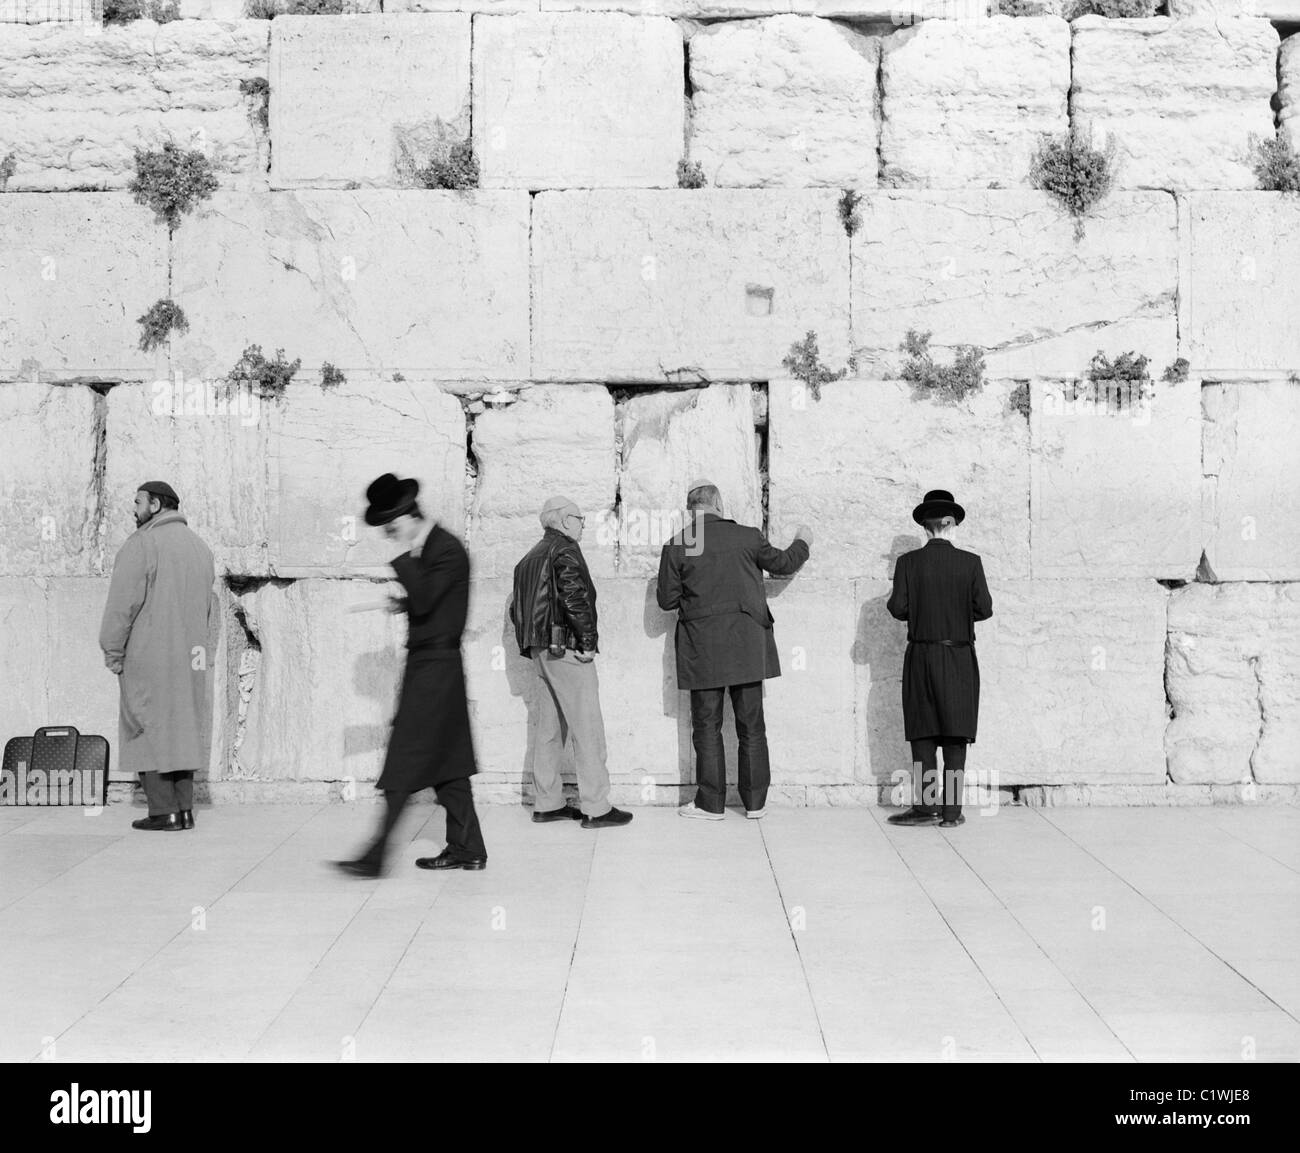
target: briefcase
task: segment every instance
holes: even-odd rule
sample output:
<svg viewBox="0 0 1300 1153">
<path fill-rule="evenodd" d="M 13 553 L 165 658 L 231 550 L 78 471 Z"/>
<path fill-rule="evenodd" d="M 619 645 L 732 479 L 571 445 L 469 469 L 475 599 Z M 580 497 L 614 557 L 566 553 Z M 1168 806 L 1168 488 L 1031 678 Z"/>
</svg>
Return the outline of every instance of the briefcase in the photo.
<svg viewBox="0 0 1300 1153">
<path fill-rule="evenodd" d="M 33 736 L 15 737 L 6 742 L 0 770 L 0 805 L 91 806 L 106 804 L 111 746 L 106 738 L 96 735 L 83 735 L 73 726 L 47 726 L 38 729 Z"/>
</svg>

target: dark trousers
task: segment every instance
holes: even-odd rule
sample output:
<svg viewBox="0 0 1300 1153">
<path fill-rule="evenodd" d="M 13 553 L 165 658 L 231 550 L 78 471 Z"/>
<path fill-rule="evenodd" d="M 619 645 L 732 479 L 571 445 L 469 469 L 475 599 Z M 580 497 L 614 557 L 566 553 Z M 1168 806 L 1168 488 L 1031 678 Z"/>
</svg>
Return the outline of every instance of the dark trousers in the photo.
<svg viewBox="0 0 1300 1153">
<path fill-rule="evenodd" d="M 193 810 L 193 772 L 151 772 L 140 773 L 148 805 L 149 816 L 155 816 Z"/>
<path fill-rule="evenodd" d="M 446 810 L 447 849 L 453 853 L 469 857 L 486 858 L 486 850 L 473 800 L 472 790 L 469 778 L 458 778 L 436 787 L 436 800 Z M 385 812 L 379 834 L 363 858 L 382 865 L 385 858 L 387 843 L 411 795 L 407 791 L 385 790 Z"/>
<path fill-rule="evenodd" d="M 726 792 L 726 770 L 722 731 L 724 693 L 729 692 L 732 700 L 738 743 L 738 791 L 745 810 L 752 811 L 764 809 L 770 781 L 770 770 L 763 709 L 763 683 L 759 681 L 725 688 L 695 689 L 690 691 L 693 745 L 696 756 L 697 792 L 695 802 L 699 808 L 716 813 L 724 812 Z"/>
<path fill-rule="evenodd" d="M 940 789 L 938 781 L 937 749 L 943 748 L 942 820 L 954 820 L 961 814 L 964 783 L 964 768 L 967 742 L 962 738 L 941 737 L 915 740 L 911 742 L 914 771 L 914 786 L 917 790 L 916 808 L 928 813 L 939 811 Z"/>
</svg>

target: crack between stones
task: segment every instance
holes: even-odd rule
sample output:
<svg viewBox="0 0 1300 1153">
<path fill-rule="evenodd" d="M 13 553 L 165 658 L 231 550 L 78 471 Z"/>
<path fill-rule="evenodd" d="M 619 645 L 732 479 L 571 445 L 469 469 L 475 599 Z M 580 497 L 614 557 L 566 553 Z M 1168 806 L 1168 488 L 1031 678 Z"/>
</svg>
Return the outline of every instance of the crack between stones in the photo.
<svg viewBox="0 0 1300 1153">
<path fill-rule="evenodd" d="M 1256 654 L 1248 658 L 1248 662 L 1255 680 L 1256 690 L 1256 702 L 1260 716 L 1260 723 L 1254 746 L 1248 760 L 1251 782 L 1258 782 L 1259 778 L 1256 769 L 1256 759 L 1263 739 L 1266 723 L 1266 713 L 1263 696 L 1263 687 L 1259 669 L 1260 657 Z"/>
<path fill-rule="evenodd" d="M 106 489 L 107 451 L 107 395 L 113 384 L 89 385 L 93 394 L 92 426 L 91 522 L 92 546 L 91 568 L 94 575 L 105 575 L 105 557 L 107 536 L 108 496 Z"/>
<path fill-rule="evenodd" d="M 474 447 L 474 429 L 477 416 L 484 408 L 482 401 L 471 397 L 461 397 L 461 404 L 465 419 L 465 453 L 464 502 L 465 540 L 470 541 L 473 527 L 473 514 L 480 474 L 480 463 Z"/>
</svg>

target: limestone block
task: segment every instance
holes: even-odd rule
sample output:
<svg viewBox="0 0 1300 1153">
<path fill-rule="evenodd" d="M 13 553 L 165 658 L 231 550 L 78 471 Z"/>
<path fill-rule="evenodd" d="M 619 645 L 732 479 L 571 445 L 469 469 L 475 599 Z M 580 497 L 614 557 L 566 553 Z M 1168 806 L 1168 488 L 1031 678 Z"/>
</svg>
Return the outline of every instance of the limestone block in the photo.
<svg viewBox="0 0 1300 1153">
<path fill-rule="evenodd" d="M 379 585 L 362 580 L 305 580 L 262 584 L 237 598 L 247 626 L 261 648 L 245 723 L 238 736 L 232 778 L 263 780 L 373 781 L 380 772 L 394 714 L 405 652 L 405 623 L 398 617 L 384 612 L 345 613 L 346 605 L 374 598 Z"/>
<path fill-rule="evenodd" d="M 929 489 L 948 489 L 968 512 L 959 532 L 958 546 L 980 554 L 988 577 L 1026 577 L 1029 572 L 1029 433 L 1024 417 L 1006 412 L 1010 382 L 988 382 L 984 390 L 953 406 L 912 397 L 911 386 L 902 382 L 843 380 L 823 386 L 818 401 L 793 381 L 772 382 L 769 400 L 769 521 L 775 538 L 806 522 L 816 535 L 805 573 L 810 578 L 854 576 L 891 580 L 898 554 L 924 545 L 924 531 L 911 520 L 911 511 Z"/>
<path fill-rule="evenodd" d="M 722 23 L 705 27 L 690 39 L 689 65 L 693 91 L 689 156 L 701 163 L 711 186 L 809 186 L 864 189 L 876 186 L 878 159 L 876 140 L 876 79 L 881 39 L 830 21 L 783 14 L 767 19 Z"/>
<path fill-rule="evenodd" d="M 1206 557 L 1216 580 L 1278 581 L 1300 579 L 1300 535 L 1294 513 L 1300 494 L 1300 481 L 1295 468 L 1295 445 L 1300 442 L 1300 384 L 1290 381 L 1209 384 L 1202 391 L 1204 415 L 1202 460 L 1205 473 L 1203 541 Z"/>
<path fill-rule="evenodd" d="M 63 197 L 31 193 L 11 193 L 0 196 L 0 379 L 113 379 L 154 374 L 161 362 L 160 355 L 139 350 L 140 328 L 136 320 L 156 301 L 167 296 L 167 233 L 153 223 L 152 214 L 125 195 L 89 193 Z M 0 37 L 0 53 L 7 41 Z"/>
<path fill-rule="evenodd" d="M 1175 20 L 1163 17 L 1111 20 L 1089 15 L 1073 22 L 1073 85 L 1071 103 L 1073 122 L 1101 146 L 1112 136 L 1116 143 L 1116 188 L 1215 189 L 1250 189 L 1257 186 L 1248 158 L 1249 135 L 1271 136 L 1274 123 L 1270 101 L 1277 86 L 1276 63 L 1279 32 L 1263 19 Z"/>
<path fill-rule="evenodd" d="M 615 568 L 614 500 L 617 487 L 614 402 L 608 390 L 598 385 L 540 386 L 522 390 L 514 404 L 488 407 L 473 420 L 472 443 L 478 470 L 471 512 L 470 546 L 477 576 L 511 576 L 515 565 L 543 534 L 539 519 L 542 504 L 552 495 L 563 495 L 576 502 L 587 518 L 580 546 L 593 574 L 612 576 Z"/>
<path fill-rule="evenodd" d="M 621 13 L 560 13 L 501 17 L 483 16 L 475 20 L 473 79 L 476 151 L 480 158 L 483 188 L 675 187 L 684 145 L 683 41 L 681 31 L 666 17 L 635 18 Z"/>
<path fill-rule="evenodd" d="M 823 359 L 841 364 L 847 353 L 848 253 L 833 191 L 700 190 L 691 191 L 561 192 L 538 194 L 533 207 L 533 376 L 540 379 L 664 381 L 722 379 L 765 379 L 779 372 L 781 361 L 808 330 L 816 330 Z"/>
<path fill-rule="evenodd" d="M 260 344 L 268 358 L 282 346 L 288 359 L 302 358 L 304 377 L 328 360 L 346 374 L 398 370 L 414 380 L 519 379 L 528 364 L 528 198 L 526 193 L 459 193 L 443 191 L 303 191 L 254 196 L 219 194 L 175 235 L 172 293 L 190 317 L 191 331 L 173 341 L 175 362 L 188 376 L 225 377 L 247 344 Z"/>
<path fill-rule="evenodd" d="M 1031 405 L 1031 446 L 1032 571 L 1036 578 L 1103 576 L 1110 578 L 1192 579 L 1200 557 L 1201 388 L 1198 380 L 1174 384 L 1158 381 L 1120 389 L 1034 381 Z"/>
<path fill-rule="evenodd" d="M 378 15 L 361 18 L 284 15 L 271 22 L 271 72 L 272 187 L 398 187 L 412 184 L 404 157 L 417 167 L 428 163 L 435 145 L 467 137 L 470 128 L 470 14 L 454 13 L 442 15 L 414 14 Z"/>
<path fill-rule="evenodd" d="M 88 387 L 21 382 L 0 384 L 0 487 L 6 506 L 0 525 L 0 574 L 38 576 L 88 574 L 94 571 L 96 541 L 96 394 Z"/>
<path fill-rule="evenodd" d="M 0 580 L 0 624 L 7 643 L 0 645 L 0 682 L 6 689 L 0 696 L 0 753 L 4 742 L 14 737 L 31 736 L 37 727 L 49 723 L 67 723 L 48 720 L 48 691 L 51 673 L 51 657 L 46 616 L 46 597 L 51 578 L 2 576 Z M 78 670 L 83 677 L 95 676 L 95 667 Z M 101 658 L 98 667 L 108 675 Z"/>
<path fill-rule="evenodd" d="M 972 20 L 927 20 L 886 37 L 882 44 L 880 160 L 896 186 L 934 188 L 1029 187 L 1028 168 L 1040 133 L 1059 134 L 1067 129 L 1067 95 L 1070 83 L 1070 27 L 1059 17 L 1016 18 L 996 16 Z"/>
<path fill-rule="evenodd" d="M 189 19 L 228 20 L 237 20 L 245 18 L 245 11 L 248 6 L 248 0 L 179 0 L 178 6 L 182 18 Z"/>
<path fill-rule="evenodd" d="M 887 785 L 895 780 L 895 774 L 910 774 L 910 750 L 903 737 L 900 687 L 906 635 L 905 626 L 891 617 L 886 607 L 892 586 L 891 579 L 860 579 L 852 582 L 856 608 L 850 655 L 856 671 L 854 722 L 855 780 Z M 807 565 L 800 575 L 810 582 L 814 579 Z"/>
<path fill-rule="evenodd" d="M 131 511 L 138 486 L 148 480 L 166 480 L 180 497 L 180 510 L 192 530 L 212 549 L 218 572 L 258 575 L 268 572 L 269 496 L 277 487 L 273 449 L 280 407 L 251 395 L 247 389 L 227 399 L 224 388 L 201 381 L 162 381 L 150 384 L 123 384 L 111 390 L 107 397 L 105 496 L 105 568 L 110 572 L 116 552 L 136 527 Z"/>
<path fill-rule="evenodd" d="M 282 576 L 361 574 L 391 577 L 390 561 L 400 550 L 364 522 L 365 489 L 380 474 L 391 472 L 419 479 L 421 508 L 450 531 L 463 537 L 465 514 L 465 418 L 459 401 L 430 382 L 374 382 L 367 385 L 345 384 L 325 390 L 315 381 L 293 382 L 286 392 L 275 445 L 277 488 L 269 497 L 271 530 L 270 549 L 272 571 Z"/>
<path fill-rule="evenodd" d="M 1215 20 L 1229 18 L 1250 17 L 1264 14 L 1258 10 L 1267 0 L 1167 0 L 1168 16 L 1175 19 L 1208 19 Z"/>
<path fill-rule="evenodd" d="M 1250 780 L 1273 784 L 1300 781 L 1300 759 L 1295 755 L 1300 728 L 1300 585 L 1254 583 L 1223 585 L 1192 584 L 1173 592 L 1170 604 L 1167 684 L 1174 715 L 1166 736 L 1170 775 L 1177 784 L 1220 784 Z"/>
<path fill-rule="evenodd" d="M 1190 349 L 1186 354 L 1204 375 L 1223 372 L 1228 380 L 1247 371 L 1295 372 L 1300 366 L 1300 326 L 1292 322 L 1300 312 L 1300 279 L 1293 274 L 1300 257 L 1300 203 L 1286 194 L 1260 193 L 1193 194 L 1188 198 L 1189 262 L 1187 315 L 1184 327 Z"/>
<path fill-rule="evenodd" d="M 758 436 L 755 429 L 754 396 L 751 385 L 718 385 L 684 391 L 634 394 L 619 404 L 621 455 L 619 483 L 618 567 L 620 574 L 657 575 L 662 547 L 683 526 L 687 488 L 698 479 L 707 479 L 719 487 L 727 516 L 743 524 L 762 526 L 763 515 Z"/>
<path fill-rule="evenodd" d="M 986 14 L 989 0 L 898 0 L 894 3 L 884 0 L 541 0 L 541 11 L 616 11 L 639 15 L 657 15 L 703 19 L 746 17 L 763 17 L 789 13 L 827 17 L 842 17 L 859 21 L 886 22 L 895 26 L 910 25 L 924 19 L 978 19 Z M 1270 0 L 1274 3 L 1287 3 L 1293 0 Z"/>
<path fill-rule="evenodd" d="M 1278 67 L 1278 126 L 1279 134 L 1286 135 L 1294 149 L 1300 150 L 1300 42 L 1293 36 L 1283 40 L 1279 50 Z M 1295 16 L 1300 20 L 1300 3 Z"/>
<path fill-rule="evenodd" d="M 75 23 L 7 26 L 0 43 L 0 139 L 17 160 L 9 190 L 125 189 L 135 174 L 134 148 L 158 149 L 166 139 L 206 154 L 223 188 L 265 187 L 265 173 L 258 160 L 259 133 L 238 82 L 267 74 L 269 26 L 261 20 L 203 21 L 180 20 L 158 25 L 148 20 L 93 29 Z"/>
<path fill-rule="evenodd" d="M 1135 348 L 1160 366 L 1172 362 L 1177 352 L 1178 235 L 1173 199 L 1161 193 L 1111 194 L 1087 220 L 1082 240 L 1074 240 L 1072 221 L 1046 192 L 974 191 L 872 193 L 863 198 L 862 225 L 852 240 L 854 342 L 861 374 L 896 379 L 904 359 L 898 347 L 908 329 L 932 332 L 930 348 L 938 361 L 949 361 L 956 345 L 967 343 L 983 348 L 990 377 L 1078 376 L 1099 347 L 1111 356 Z"/>
</svg>

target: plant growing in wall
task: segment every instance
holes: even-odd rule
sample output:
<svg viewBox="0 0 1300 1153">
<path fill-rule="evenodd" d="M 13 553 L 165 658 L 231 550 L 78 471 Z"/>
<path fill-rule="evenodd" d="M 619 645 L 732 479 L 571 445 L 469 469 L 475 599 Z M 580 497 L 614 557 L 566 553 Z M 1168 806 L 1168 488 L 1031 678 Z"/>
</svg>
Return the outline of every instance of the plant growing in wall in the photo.
<svg viewBox="0 0 1300 1153">
<path fill-rule="evenodd" d="M 246 17 L 252 19 L 263 19 L 270 20 L 281 13 L 280 0 L 246 0 L 244 11 Z"/>
<path fill-rule="evenodd" d="M 929 397 L 948 403 L 956 403 L 971 393 L 982 390 L 985 364 L 982 350 L 970 345 L 957 346 L 954 362 L 950 365 L 940 365 L 935 363 L 929 351 L 930 332 L 920 333 L 909 329 L 899 348 L 908 355 L 900 374 L 902 379 L 912 384 L 914 398 Z"/>
<path fill-rule="evenodd" d="M 143 19 L 148 19 L 160 24 L 180 19 L 180 14 L 177 0 L 103 0 L 103 23 L 108 24 L 124 24 Z"/>
<path fill-rule="evenodd" d="M 280 398 L 294 375 L 301 366 L 301 358 L 288 362 L 285 358 L 283 349 L 277 349 L 275 359 L 271 361 L 264 357 L 260 345 L 249 345 L 243 352 L 239 360 L 226 376 L 226 383 L 231 390 L 247 385 L 254 389 L 260 397 L 267 399 Z"/>
<path fill-rule="evenodd" d="M 339 15 L 345 13 L 345 0 L 287 0 L 282 14 L 291 15 Z"/>
<path fill-rule="evenodd" d="M 820 400 L 820 389 L 822 385 L 843 378 L 848 371 L 845 367 L 833 373 L 820 359 L 816 334 L 810 329 L 802 342 L 793 342 L 789 353 L 782 361 L 783 366 L 791 376 L 802 381 L 809 387 L 814 400 Z"/>
<path fill-rule="evenodd" d="M 705 187 L 707 182 L 702 164 L 698 161 L 689 161 L 684 158 L 678 161 L 677 168 L 677 178 L 679 188 L 688 189 L 696 189 Z"/>
<path fill-rule="evenodd" d="M 992 14 L 1016 17 L 1035 17 L 1054 14 L 1046 0 L 995 0 Z"/>
<path fill-rule="evenodd" d="M 1007 403 L 1007 414 L 1019 413 L 1025 420 L 1029 420 L 1031 411 L 1030 385 L 1028 380 L 1017 381 L 1008 396 Z"/>
<path fill-rule="evenodd" d="M 1072 128 L 1060 137 L 1041 136 L 1030 166 L 1029 176 L 1032 185 L 1055 196 L 1075 219 L 1075 239 L 1081 239 L 1083 232 L 1082 218 L 1111 190 L 1114 178 L 1115 140 L 1111 137 L 1103 150 L 1095 149 L 1076 129 Z"/>
<path fill-rule="evenodd" d="M 188 321 L 182 309 L 170 299 L 160 299 L 143 315 L 136 319 L 142 328 L 138 347 L 143 351 L 150 352 L 165 343 L 172 331 L 183 333 L 189 330 Z"/>
<path fill-rule="evenodd" d="M 0 162 L 0 192 L 4 192 L 16 169 L 16 160 L 14 152 L 8 152 Z"/>
<path fill-rule="evenodd" d="M 269 131 L 269 99 L 270 91 L 268 78 L 262 77 L 253 77 L 240 80 L 239 87 L 241 94 L 253 101 L 253 119 L 263 132 Z"/>
<path fill-rule="evenodd" d="M 860 208 L 862 197 L 860 193 L 852 188 L 844 191 L 838 203 L 839 216 L 847 234 L 851 237 L 855 234 L 861 224 Z"/>
<path fill-rule="evenodd" d="M 1179 357 L 1170 365 L 1166 367 L 1162 375 L 1162 381 L 1169 383 L 1182 383 L 1188 379 L 1190 365 L 1187 358 Z"/>
<path fill-rule="evenodd" d="M 1260 190 L 1300 193 L 1300 157 L 1286 134 L 1269 139 L 1262 139 L 1252 134 L 1250 138 L 1251 162 Z"/>
<path fill-rule="evenodd" d="M 426 166 L 415 171 L 415 179 L 421 187 L 432 189 L 468 190 L 478 188 L 480 175 L 478 162 L 473 154 L 472 143 L 469 139 L 453 142 L 444 157 L 436 157 Z"/>
<path fill-rule="evenodd" d="M 330 389 L 346 383 L 346 376 L 335 366 L 329 361 L 322 363 L 321 370 L 321 389 Z"/>
<path fill-rule="evenodd" d="M 1162 0 L 1072 0 L 1065 5 L 1063 13 L 1064 18 L 1071 21 L 1085 15 L 1095 15 L 1113 19 L 1135 19 L 1153 17 Z"/>
<path fill-rule="evenodd" d="M 184 151 L 168 140 L 160 151 L 135 150 L 136 173 L 128 187 L 138 202 L 149 206 L 174 230 L 179 223 L 181 216 L 191 211 L 199 200 L 209 197 L 219 186 L 207 157 L 198 150 Z"/>
<path fill-rule="evenodd" d="M 1150 380 L 1148 368 L 1149 358 L 1131 351 L 1118 354 L 1112 361 L 1099 349 L 1091 359 L 1086 374 L 1087 379 L 1094 383 L 1119 381 L 1130 382 Z"/>
</svg>

